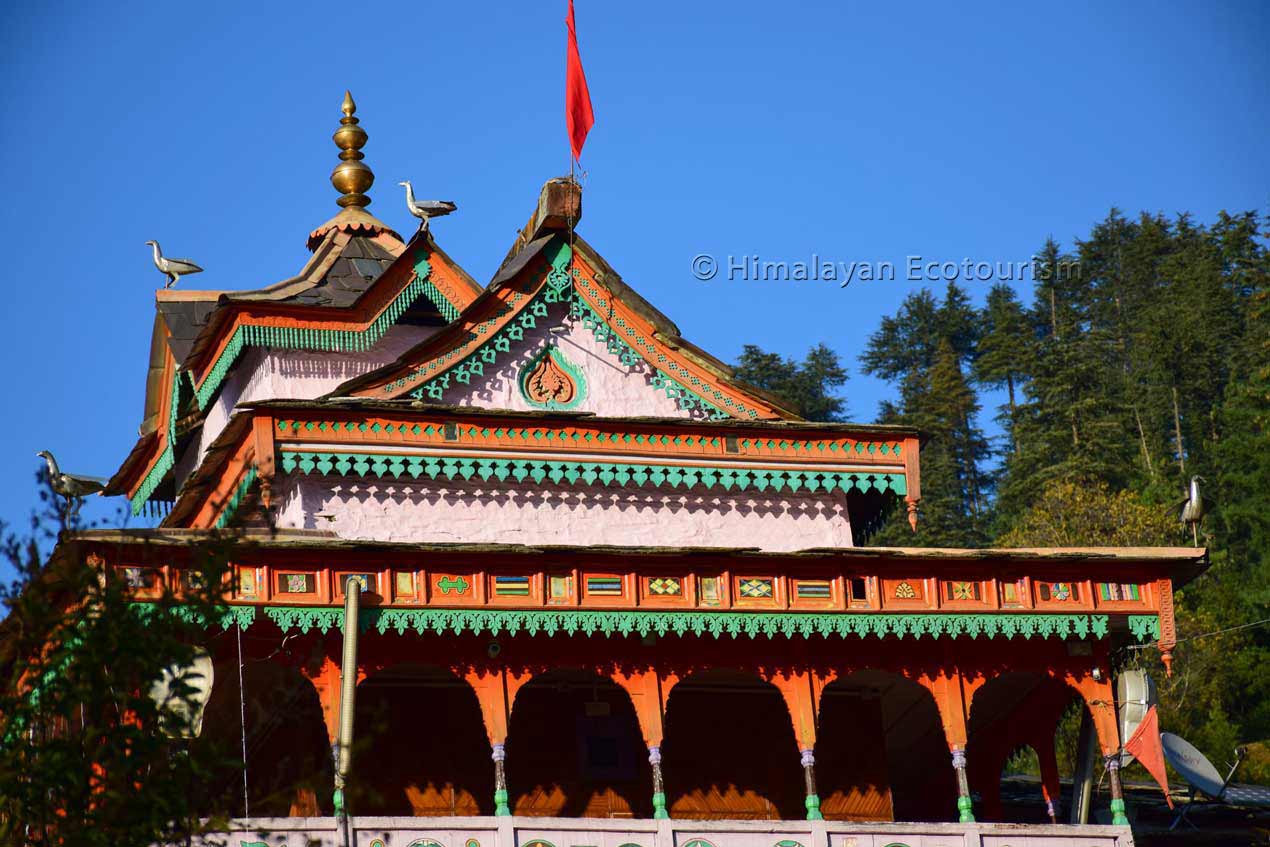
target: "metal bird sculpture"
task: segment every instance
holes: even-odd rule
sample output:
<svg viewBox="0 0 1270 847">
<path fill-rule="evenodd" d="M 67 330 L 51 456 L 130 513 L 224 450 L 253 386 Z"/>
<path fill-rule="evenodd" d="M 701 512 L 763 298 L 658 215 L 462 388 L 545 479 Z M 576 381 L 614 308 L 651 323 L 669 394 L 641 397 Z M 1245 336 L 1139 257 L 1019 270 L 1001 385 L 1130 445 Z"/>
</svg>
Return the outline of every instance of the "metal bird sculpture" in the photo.
<svg viewBox="0 0 1270 847">
<path fill-rule="evenodd" d="M 1198 528 L 1206 512 L 1206 505 L 1201 495 L 1199 483 L 1207 481 L 1199 476 L 1192 476 L 1188 487 L 1187 496 L 1175 504 L 1174 509 L 1178 514 L 1182 522 L 1191 528 L 1194 544 L 1198 547 Z"/>
<path fill-rule="evenodd" d="M 46 461 L 52 491 L 65 499 L 64 519 L 69 523 L 72 518 L 77 515 L 84 497 L 102 493 L 108 481 L 100 478 L 62 472 L 51 452 L 44 450 L 36 454 Z"/>
<path fill-rule="evenodd" d="M 407 207 L 413 216 L 421 220 L 420 231 L 428 231 L 430 218 L 447 215 L 456 210 L 456 204 L 450 201 L 432 200 L 426 200 L 420 201 L 415 199 L 411 183 L 408 179 L 398 183 L 405 187 Z"/>
<path fill-rule="evenodd" d="M 148 240 L 145 244 L 152 247 L 154 264 L 159 271 L 169 277 L 165 288 L 170 288 L 174 286 L 181 276 L 194 274 L 204 271 L 201 267 L 189 259 L 166 258 L 162 255 L 159 243 L 154 240 Z"/>
</svg>

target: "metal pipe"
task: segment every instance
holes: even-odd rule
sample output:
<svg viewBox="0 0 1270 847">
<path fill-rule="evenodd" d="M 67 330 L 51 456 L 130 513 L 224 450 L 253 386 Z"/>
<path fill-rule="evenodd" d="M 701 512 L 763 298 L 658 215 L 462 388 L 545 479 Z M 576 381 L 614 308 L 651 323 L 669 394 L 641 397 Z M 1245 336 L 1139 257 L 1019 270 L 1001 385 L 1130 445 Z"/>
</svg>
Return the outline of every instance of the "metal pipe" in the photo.
<svg viewBox="0 0 1270 847">
<path fill-rule="evenodd" d="M 334 794 L 333 799 L 338 826 L 344 847 L 351 844 L 345 796 L 345 788 L 350 767 L 357 679 L 357 658 L 361 583 L 356 577 L 348 577 L 344 586 L 345 594 L 339 724 L 335 755 Z"/>
</svg>

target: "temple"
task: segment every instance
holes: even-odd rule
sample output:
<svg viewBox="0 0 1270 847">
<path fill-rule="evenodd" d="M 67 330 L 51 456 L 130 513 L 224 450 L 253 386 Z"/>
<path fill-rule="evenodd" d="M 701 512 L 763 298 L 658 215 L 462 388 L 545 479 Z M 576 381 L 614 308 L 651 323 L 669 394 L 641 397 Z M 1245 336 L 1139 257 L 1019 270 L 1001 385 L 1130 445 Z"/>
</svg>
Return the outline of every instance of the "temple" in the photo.
<svg viewBox="0 0 1270 847">
<path fill-rule="evenodd" d="M 244 749 L 247 779 L 208 794 L 208 810 L 235 816 L 232 844 L 342 844 L 336 820 L 345 815 L 362 847 L 654 847 L 864 847 L 868 845 L 1132 845 L 1121 794 L 1112 652 L 1130 643 L 1156 641 L 1168 658 L 1174 639 L 1172 592 L 1207 566 L 1202 548 L 955 550 L 859 546 L 883 519 L 920 521 L 922 434 L 906 427 L 809 422 L 682 337 L 672 320 L 636 293 L 581 235 L 582 191 L 572 179 L 548 180 L 496 275 L 482 287 L 437 243 L 447 220 L 405 238 L 367 211 L 373 175 L 361 152 L 368 138 L 348 96 L 336 134 L 338 213 L 306 236 L 311 256 L 296 275 L 254 291 L 158 291 L 141 435 L 109 484 L 136 512 L 162 515 L 157 529 L 85 532 L 63 540 L 56 554 L 123 573 L 140 603 L 186 586 L 195 539 L 233 536 L 229 612 L 205 629 L 216 672 L 202 734 Z M 1108 793 L 1095 798 L 1105 824 L 1063 825 L 1054 728 L 1071 709 L 1083 710 Z M 1031 817 L 1009 823 L 999 794 L 1002 766 L 1021 746 L 1035 749 L 1043 776 Z M 352 765 L 339 791 L 331 752 L 341 723 L 342 651 L 356 635 Z M 358 621 L 344 619 L 348 586 L 359 595 Z"/>
</svg>

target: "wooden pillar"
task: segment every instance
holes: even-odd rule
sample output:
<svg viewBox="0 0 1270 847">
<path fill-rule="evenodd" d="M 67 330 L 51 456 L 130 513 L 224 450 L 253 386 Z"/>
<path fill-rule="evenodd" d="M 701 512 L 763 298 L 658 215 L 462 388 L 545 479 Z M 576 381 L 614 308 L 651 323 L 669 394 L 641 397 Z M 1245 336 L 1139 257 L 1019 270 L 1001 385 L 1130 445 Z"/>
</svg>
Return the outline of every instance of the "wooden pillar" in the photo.
<svg viewBox="0 0 1270 847">
<path fill-rule="evenodd" d="M 654 819 L 669 819 L 661 765 L 661 745 L 664 738 L 664 722 L 665 708 L 671 688 L 679 681 L 675 674 L 661 674 L 655 669 L 628 672 L 616 671 L 611 674 L 611 678 L 624 689 L 630 698 L 647 748 L 653 783 L 652 802 Z"/>
<path fill-rule="evenodd" d="M 1087 670 L 1068 670 L 1067 683 L 1079 692 L 1089 710 L 1093 725 L 1104 759 L 1111 797 L 1110 807 L 1113 825 L 1128 826 L 1119 771 L 1120 737 L 1114 702 L 1114 694 L 1110 680 L 1110 664 L 1106 645 L 1100 643 L 1095 649 L 1091 668 Z"/>
<path fill-rule="evenodd" d="M 1061 795 L 1060 775 L 1056 756 L 1054 735 L 1038 735 L 1031 745 L 1037 754 L 1041 776 L 1042 794 L 1046 804 L 1046 811 L 1051 823 L 1058 823 L 1059 806 Z"/>
<path fill-rule="evenodd" d="M 932 692 L 941 718 L 951 755 L 951 762 L 956 774 L 958 790 L 957 804 L 959 821 L 963 823 L 975 822 L 966 767 L 967 724 L 970 702 L 978 683 L 968 687 L 959 670 L 952 669 L 942 671 L 935 677 L 925 676 L 919 681 Z"/>
<path fill-rule="evenodd" d="M 783 671 L 767 676 L 768 680 L 781 692 L 787 706 L 800 752 L 800 758 L 804 779 L 806 820 L 823 820 L 815 775 L 815 749 L 818 699 L 817 692 L 811 673 Z"/>
<path fill-rule="evenodd" d="M 510 672 L 504 669 L 469 670 L 463 675 L 476 694 L 491 747 L 491 755 L 494 765 L 495 786 L 494 797 L 496 816 L 511 816 L 504 761 L 506 757 L 505 748 L 511 711 L 516 695 L 522 686 L 532 678 L 530 674 Z"/>
</svg>

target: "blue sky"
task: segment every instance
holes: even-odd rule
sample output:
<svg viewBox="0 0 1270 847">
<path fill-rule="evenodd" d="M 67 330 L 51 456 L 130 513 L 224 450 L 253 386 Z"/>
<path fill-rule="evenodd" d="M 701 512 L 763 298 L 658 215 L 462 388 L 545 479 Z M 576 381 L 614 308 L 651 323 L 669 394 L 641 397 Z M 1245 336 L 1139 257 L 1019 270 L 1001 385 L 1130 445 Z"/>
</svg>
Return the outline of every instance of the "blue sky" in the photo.
<svg viewBox="0 0 1270 847">
<path fill-rule="evenodd" d="M 1190 212 L 1207 222 L 1221 209 L 1270 211 L 1270 6 L 1255 0 L 1216 3 L 910 4 L 699 2 L 619 4 L 577 0 L 578 29 L 597 119 L 583 157 L 587 175 L 582 232 L 633 286 L 675 320 L 686 337 L 728 360 L 748 341 L 795 357 L 820 340 L 836 348 L 852 366 L 877 321 L 921 283 L 904 279 L 906 256 L 995 262 L 1027 258 L 1050 234 L 1068 245 L 1115 205 L 1126 211 Z M 35 451 L 52 448 L 70 470 L 109 476 L 137 436 L 157 276 L 143 242 L 151 237 L 208 269 L 187 287 L 256 288 L 290 276 L 304 263 L 306 233 L 337 211 L 328 178 L 342 91 L 351 87 L 370 138 L 365 153 L 378 178 L 371 211 L 404 232 L 411 228 L 396 182 L 410 177 L 421 195 L 457 200 L 459 212 L 435 225 L 441 244 L 480 281 L 487 281 L 531 210 L 542 181 L 568 170 L 563 108 L 566 3 L 307 3 L 10 3 L 0 30 L 7 199 L 0 214 L 9 242 L 0 351 L 7 383 L 0 433 L 0 518 L 19 523 L 30 510 Z M 815 253 L 828 260 L 896 263 L 898 280 L 854 284 L 696 281 L 689 264 L 699 252 L 797 262 Z M 870 421 L 888 387 L 854 373 L 846 391 L 854 419 Z M 971 282 L 980 298 L 990 283 Z"/>
</svg>

